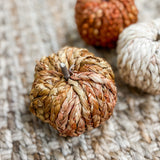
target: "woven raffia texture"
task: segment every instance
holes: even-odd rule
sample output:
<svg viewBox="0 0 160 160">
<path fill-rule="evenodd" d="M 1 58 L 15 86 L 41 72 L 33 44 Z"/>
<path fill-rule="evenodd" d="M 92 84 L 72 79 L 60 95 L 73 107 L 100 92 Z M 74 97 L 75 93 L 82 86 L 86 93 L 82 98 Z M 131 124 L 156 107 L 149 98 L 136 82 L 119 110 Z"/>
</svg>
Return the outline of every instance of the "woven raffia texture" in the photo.
<svg viewBox="0 0 160 160">
<path fill-rule="evenodd" d="M 87 45 L 81 40 L 76 30 L 76 26 L 74 22 L 74 9 L 75 0 L 24 0 L 0 0 L 0 159 L 5 160 L 9 159 L 18 160 L 20 159 L 25 160 L 39 159 L 78 160 L 82 159 L 87 160 L 93 159 L 106 160 L 104 159 L 137 160 L 151 159 L 160 160 L 160 96 L 151 96 L 143 93 L 133 88 L 126 86 L 119 77 L 116 65 L 116 54 L 115 50 L 97 49 Z M 58 51 L 63 45 L 69 45 L 79 47 L 85 47 L 95 54 L 106 58 L 111 64 L 116 75 L 116 81 L 118 88 L 118 101 L 111 119 L 102 126 L 86 133 L 78 137 L 72 138 L 67 138 L 59 137 L 56 131 L 48 125 L 39 120 L 29 112 L 29 94 L 32 85 L 35 61 L 40 59 L 40 57 L 45 56 Z M 139 17 L 139 21 L 148 21 L 149 19 L 156 18 L 160 15 L 160 0 L 137 0 L 136 3 L 140 12 Z"/>
</svg>

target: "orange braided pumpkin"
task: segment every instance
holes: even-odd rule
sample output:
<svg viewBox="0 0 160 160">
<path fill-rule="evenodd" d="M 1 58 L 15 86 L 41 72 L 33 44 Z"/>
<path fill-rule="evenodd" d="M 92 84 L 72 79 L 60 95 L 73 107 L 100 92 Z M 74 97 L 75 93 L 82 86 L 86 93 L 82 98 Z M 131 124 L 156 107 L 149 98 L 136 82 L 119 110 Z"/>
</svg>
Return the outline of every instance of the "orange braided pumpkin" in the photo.
<svg viewBox="0 0 160 160">
<path fill-rule="evenodd" d="M 77 136 L 81 134 L 85 131 L 97 127 L 106 120 L 112 115 L 113 109 L 116 103 L 117 92 L 116 87 L 114 81 L 114 75 L 110 65 L 105 61 L 101 58 L 96 57 L 86 49 L 82 49 L 69 47 L 62 48 L 57 54 L 53 54 L 48 57 L 43 57 L 37 64 L 35 68 L 35 78 L 30 95 L 31 102 L 30 109 L 31 112 L 43 121 L 48 123 L 58 130 L 59 134 L 63 136 Z"/>
<path fill-rule="evenodd" d="M 115 47 L 119 34 L 121 33 L 124 28 L 137 21 L 137 16 L 138 12 L 134 3 L 134 0 L 77 0 L 77 1 L 75 9 L 75 17 L 78 29 L 81 36 L 87 43 L 95 46 L 99 46 L 111 48 Z"/>
</svg>

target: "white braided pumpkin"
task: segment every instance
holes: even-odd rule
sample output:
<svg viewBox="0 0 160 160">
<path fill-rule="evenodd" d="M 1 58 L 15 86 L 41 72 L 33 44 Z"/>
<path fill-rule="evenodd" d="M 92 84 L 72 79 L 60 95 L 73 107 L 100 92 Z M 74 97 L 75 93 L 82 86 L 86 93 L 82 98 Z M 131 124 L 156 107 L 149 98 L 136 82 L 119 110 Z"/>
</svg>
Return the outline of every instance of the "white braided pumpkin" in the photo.
<svg viewBox="0 0 160 160">
<path fill-rule="evenodd" d="M 151 94 L 160 94 L 160 18 L 149 23 L 139 23 L 132 25 L 124 30 L 120 35 L 119 38 L 117 49 L 118 57 L 118 65 L 119 73 L 121 77 L 126 83 L 132 85 L 130 86 L 136 87 L 142 90 Z"/>
</svg>

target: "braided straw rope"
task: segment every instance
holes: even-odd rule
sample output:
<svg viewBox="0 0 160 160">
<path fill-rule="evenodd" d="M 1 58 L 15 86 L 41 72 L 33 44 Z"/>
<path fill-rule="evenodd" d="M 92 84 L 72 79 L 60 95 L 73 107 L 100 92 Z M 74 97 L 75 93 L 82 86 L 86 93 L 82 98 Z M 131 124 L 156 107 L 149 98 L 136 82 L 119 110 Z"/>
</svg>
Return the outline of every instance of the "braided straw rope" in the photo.
<svg viewBox="0 0 160 160">
<path fill-rule="evenodd" d="M 160 18 L 149 23 L 143 23 L 135 24 L 131 26 L 124 30 L 124 32 L 120 35 L 118 43 L 117 51 L 118 55 L 118 66 L 120 75 L 125 82 L 146 92 L 153 94 L 160 94 L 160 43 L 159 39 L 160 31 Z"/>
<path fill-rule="evenodd" d="M 60 135 L 65 136 L 78 136 L 86 130 L 90 130 L 97 127 L 106 120 L 112 115 L 113 109 L 116 103 L 116 95 L 117 91 L 114 82 L 114 76 L 111 68 L 109 64 L 101 58 L 96 57 L 85 49 L 81 49 L 68 47 L 65 47 L 59 51 L 57 55 L 53 54 L 48 57 L 43 57 L 37 64 L 35 68 L 35 80 L 33 84 L 30 96 L 31 101 L 30 110 L 31 112 L 43 121 L 48 123 L 59 131 Z M 65 64 L 68 70 L 72 69 L 70 78 L 66 81 L 63 75 L 60 64 Z"/>
</svg>

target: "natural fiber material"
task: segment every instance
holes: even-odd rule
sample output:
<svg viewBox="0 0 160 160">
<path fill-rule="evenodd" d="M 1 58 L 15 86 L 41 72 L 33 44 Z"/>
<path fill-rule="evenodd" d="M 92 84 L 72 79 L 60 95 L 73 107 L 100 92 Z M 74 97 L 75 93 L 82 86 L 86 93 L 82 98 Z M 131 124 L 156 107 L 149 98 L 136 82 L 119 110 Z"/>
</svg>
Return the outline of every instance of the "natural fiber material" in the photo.
<svg viewBox="0 0 160 160">
<path fill-rule="evenodd" d="M 32 88 L 30 96 L 31 101 L 30 110 L 31 112 L 43 121 L 48 123 L 59 131 L 60 135 L 65 136 L 77 136 L 81 134 L 86 130 L 90 130 L 97 127 L 106 120 L 112 115 L 113 109 L 116 103 L 117 96 L 117 91 L 114 82 L 114 76 L 111 68 L 109 64 L 101 58 L 96 57 L 86 49 L 82 49 L 69 47 L 65 47 L 59 51 L 57 55 L 53 53 L 50 57 L 44 57 L 38 62 L 35 68 L 35 79 Z M 67 70 L 70 70 L 70 78 L 68 75 Z M 61 70 L 66 66 L 66 70 Z M 67 73 L 67 77 L 65 77 L 65 72 Z"/>
<path fill-rule="evenodd" d="M 117 49 L 118 55 L 118 67 L 120 74 L 120 75 L 124 81 L 132 86 L 137 87 L 141 89 L 146 92 L 153 94 L 160 94 L 160 19 L 158 19 L 151 22 L 135 24 L 131 26 L 124 30 L 122 34 L 120 35 Z"/>
<path fill-rule="evenodd" d="M 141 94 L 136 90 L 125 85 L 122 81 L 117 70 L 117 56 L 115 50 L 97 49 L 83 43 L 77 32 L 74 16 L 74 8 L 75 0 L 0 0 L 0 159 L 3 160 L 159 160 L 160 154 L 160 95 L 154 96 L 146 94 Z M 113 116 L 102 125 L 77 137 L 69 138 L 60 137 L 57 131 L 34 116 L 29 110 L 30 101 L 29 96 L 34 78 L 34 68 L 38 59 L 38 62 L 42 56 L 47 56 L 63 47 L 64 45 L 75 46 L 82 48 L 86 48 L 98 56 L 105 58 L 112 66 L 115 76 L 116 84 L 118 92 L 118 100 L 113 112 Z M 159 17 L 160 13 L 159 6 L 160 0 L 137 0 L 136 4 L 139 10 L 139 21 L 145 21 Z"/>
<path fill-rule="evenodd" d="M 137 21 L 137 14 L 138 12 L 133 0 L 77 0 L 77 2 L 75 10 L 76 11 L 75 16 L 78 29 L 82 38 L 89 44 L 97 46 L 108 47 L 110 48 L 115 47 L 118 37 L 118 36 L 122 31 L 124 28 Z"/>
</svg>

